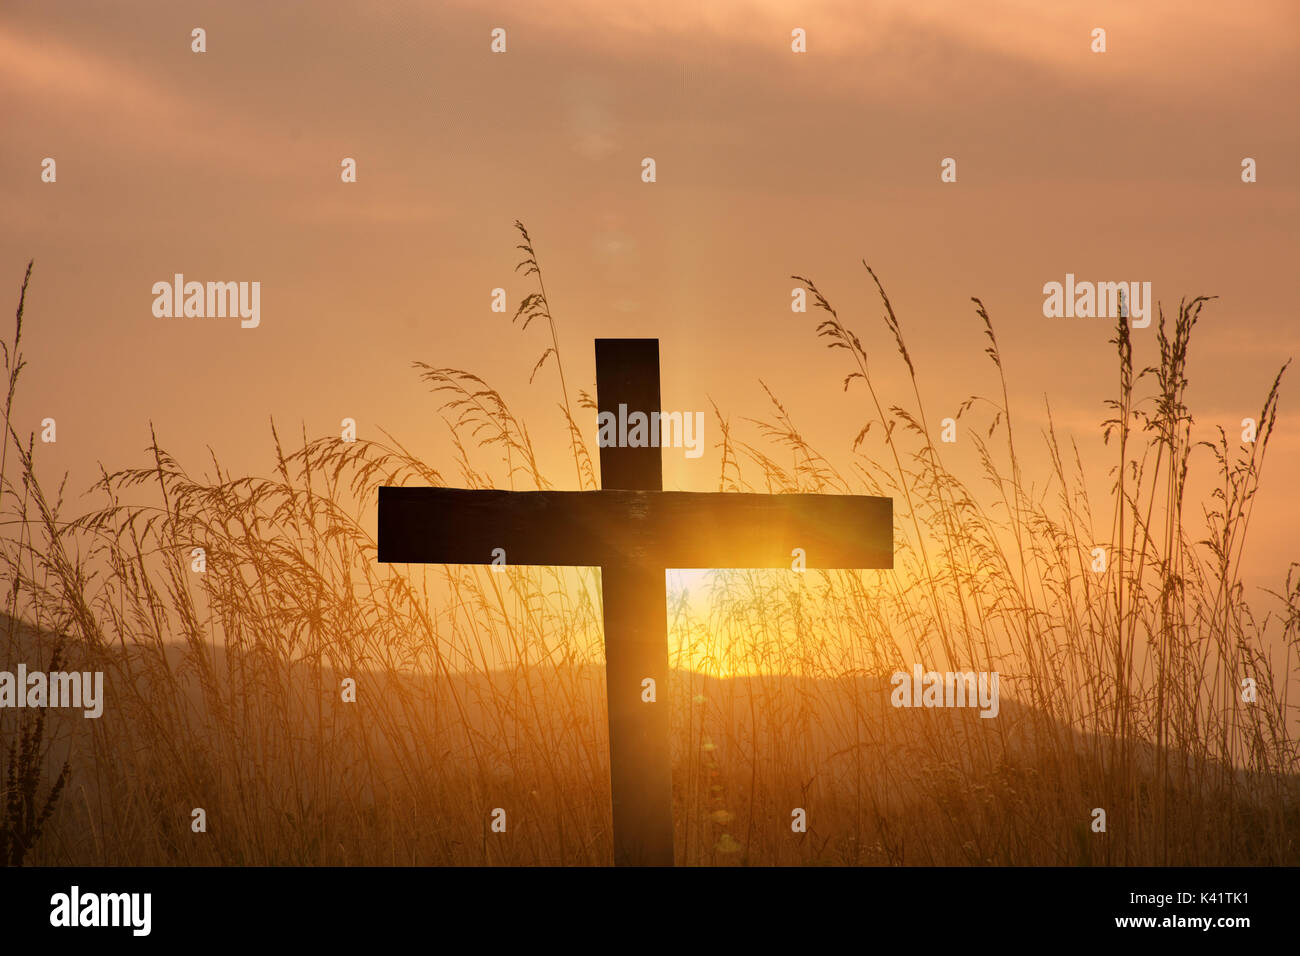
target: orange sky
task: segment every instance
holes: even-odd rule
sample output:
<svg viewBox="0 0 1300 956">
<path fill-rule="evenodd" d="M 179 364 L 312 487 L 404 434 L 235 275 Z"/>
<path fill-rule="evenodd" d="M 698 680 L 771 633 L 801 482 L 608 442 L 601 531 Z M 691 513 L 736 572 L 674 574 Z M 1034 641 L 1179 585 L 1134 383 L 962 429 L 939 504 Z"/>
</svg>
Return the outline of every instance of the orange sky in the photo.
<svg viewBox="0 0 1300 956">
<path fill-rule="evenodd" d="M 996 392 L 969 296 L 982 297 L 997 327 L 1022 442 L 1033 442 L 1049 394 L 1060 425 L 1073 430 L 1105 494 L 1099 423 L 1116 380 L 1109 321 L 1042 317 L 1042 285 L 1074 272 L 1080 279 L 1149 281 L 1167 309 L 1185 295 L 1218 294 L 1193 338 L 1190 398 L 1203 428 L 1257 414 L 1277 367 L 1300 350 L 1296 297 L 1300 17 L 1294 4 L 1144 3 L 603 3 L 223 3 L 47 4 L 0 10 L 0 264 L 13 302 L 27 258 L 34 257 L 19 431 L 56 416 L 60 441 L 40 449 L 45 467 L 79 490 L 93 481 L 96 460 L 112 468 L 139 463 L 152 419 L 163 445 L 199 472 L 209 445 L 232 471 L 268 471 L 270 416 L 288 433 L 335 434 L 342 416 L 356 417 L 365 438 L 381 425 L 439 465 L 452 460 L 445 431 L 411 361 L 473 370 L 499 387 L 548 449 L 562 449 L 553 370 L 526 381 L 545 343 L 541 325 L 521 333 L 488 309 L 490 289 L 505 286 L 512 306 L 533 287 L 514 273 L 514 218 L 526 222 L 542 259 L 571 389 L 594 389 L 593 337 L 660 337 L 665 408 L 708 411 L 710 397 L 735 418 L 765 415 L 762 378 L 820 448 L 842 463 L 864 419 L 861 395 L 843 395 L 844 358 L 814 337 L 815 316 L 790 314 L 791 272 L 812 277 L 868 345 L 884 394 L 902 400 L 900 367 L 860 258 L 879 273 L 903 324 L 932 418 L 950 414 L 968 394 Z M 1300 460 L 1294 368 L 1267 463 L 1249 563 L 1253 582 L 1278 588 L 1300 532 L 1300 514 L 1289 495 Z M 151 285 L 178 272 L 192 279 L 261 281 L 261 324 L 153 317 Z M 712 447 L 700 460 L 666 459 L 666 487 L 716 489 L 719 459 Z M 547 451 L 557 488 L 573 480 L 559 451 Z M 1155 329 L 1135 333 L 1140 363 L 1150 361 Z M 489 30 L 507 28 L 508 53 L 489 53 Z M 339 160 L 356 157 L 359 183 L 340 183 Z M 940 184 L 939 160 L 957 158 L 958 183 Z M 809 53 L 790 53 L 790 29 L 807 29 Z M 1259 183 L 1240 182 L 1242 157 L 1258 160 Z M 1091 54 L 1089 32 L 1107 28 L 1108 53 Z M 208 30 L 208 53 L 190 52 L 192 27 Z M 58 183 L 39 181 L 44 156 L 58 160 Z M 655 157 L 659 181 L 641 183 L 640 162 Z"/>
</svg>

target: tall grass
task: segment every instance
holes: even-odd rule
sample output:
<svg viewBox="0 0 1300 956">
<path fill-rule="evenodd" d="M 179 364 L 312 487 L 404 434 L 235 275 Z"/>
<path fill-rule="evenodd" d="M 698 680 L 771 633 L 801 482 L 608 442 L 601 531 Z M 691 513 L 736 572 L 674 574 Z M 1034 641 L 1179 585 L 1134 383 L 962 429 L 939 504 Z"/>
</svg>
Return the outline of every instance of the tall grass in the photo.
<svg viewBox="0 0 1300 956">
<path fill-rule="evenodd" d="M 775 394 L 767 414 L 740 429 L 715 405 L 722 462 L 718 490 L 887 494 L 895 499 L 896 562 L 892 572 L 714 572 L 705 601 L 678 588 L 667 595 L 673 663 L 674 793 L 679 863 L 896 864 L 1297 863 L 1297 747 L 1288 725 L 1290 675 L 1273 660 L 1300 640 L 1300 581 L 1293 573 L 1269 610 L 1248 603 L 1240 578 L 1241 555 L 1279 402 L 1281 371 L 1266 393 L 1254 445 L 1196 444 L 1185 399 L 1192 330 L 1208 300 L 1198 297 L 1159 319 L 1156 364 L 1137 371 L 1126 324 L 1116 324 L 1117 388 L 1103 427 L 1115 456 L 1111 487 L 1090 498 L 1078 449 L 1049 426 L 1043 437 L 1049 472 L 1029 481 L 992 318 L 978 299 L 973 312 L 987 338 L 995 395 L 962 403 L 979 466 L 961 475 L 946 465 L 899 318 L 871 269 L 886 333 L 907 374 L 907 395 L 883 394 L 862 341 L 811 280 L 799 278 L 824 316 L 813 329 L 834 352 L 827 375 L 844 376 L 846 414 L 857 416 L 856 441 L 833 461 L 809 445 Z M 528 429 L 555 425 L 543 403 L 526 423 L 486 381 L 466 371 L 415 363 L 439 401 L 454 457 L 434 468 L 394 440 L 345 442 L 302 435 L 290 446 L 272 422 L 266 476 L 232 476 L 215 457 L 196 475 L 151 439 L 146 464 L 100 474 L 93 508 L 72 516 L 38 477 L 35 443 L 9 417 L 21 362 L 16 343 L 4 353 L 10 383 L 0 499 L 9 617 L 3 663 L 42 666 L 60 644 L 68 666 L 105 670 L 108 702 L 99 721 L 50 712 L 37 753 L 47 787 L 59 786 L 64 755 L 71 770 L 29 863 L 600 864 L 612 858 L 598 571 L 577 569 L 381 566 L 365 515 L 382 483 L 547 489 Z M 1006 695 L 999 718 L 889 707 L 888 675 L 919 660 L 929 669 L 999 670 Z M 560 432 L 571 453 L 576 488 L 597 487 L 586 424 L 575 413 L 533 240 L 520 223 L 521 272 L 539 283 L 514 316 L 523 333 L 540 317 L 548 333 L 532 378 L 554 362 Z M 1214 467 L 1218 487 L 1194 521 L 1187 488 L 1192 467 Z M 0 711 L 0 740 L 27 740 L 12 711 Z M 1093 573 L 1090 549 L 1108 542 L 1108 571 Z M 791 832 L 792 809 L 808 811 L 808 833 Z M 507 810 L 505 834 L 488 829 L 495 807 Z M 1241 701 L 1242 678 L 1257 680 L 1257 701 Z M 207 832 L 191 830 L 193 808 L 207 811 Z M 1107 811 L 1106 833 L 1090 829 L 1095 807 Z M 343 678 L 357 681 L 356 703 L 342 701 Z M 201 546 L 207 570 L 192 569 Z"/>
</svg>

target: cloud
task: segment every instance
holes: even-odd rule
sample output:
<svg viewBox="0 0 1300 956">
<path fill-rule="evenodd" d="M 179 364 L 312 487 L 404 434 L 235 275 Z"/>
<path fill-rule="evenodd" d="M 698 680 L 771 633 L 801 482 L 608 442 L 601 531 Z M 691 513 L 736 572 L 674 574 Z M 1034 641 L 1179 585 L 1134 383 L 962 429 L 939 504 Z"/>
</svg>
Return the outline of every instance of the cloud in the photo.
<svg viewBox="0 0 1300 956">
<path fill-rule="evenodd" d="M 174 77 L 156 76 L 105 56 L 89 45 L 73 45 L 48 35 L 21 34 L 11 29 L 0 29 L 0 98 L 28 109 L 26 139 L 33 139 L 33 128 L 48 127 L 94 140 L 99 156 L 164 158 L 170 167 L 180 161 L 210 168 L 233 169 L 268 178 L 291 171 L 298 173 L 306 163 L 317 163 L 326 145 L 288 132 L 273 116 L 245 116 L 217 101 L 187 93 Z M 165 153 L 159 150 L 160 138 L 165 138 Z"/>
<path fill-rule="evenodd" d="M 1246 13 L 1216 0 L 1157 0 L 1137 5 L 1001 0 L 980 4 L 931 0 L 877 0 L 868 6 L 856 0 L 807 0 L 794 10 L 783 0 L 713 0 L 702 6 L 651 0 L 553 0 L 544 5 L 522 0 L 504 0 L 494 6 L 494 22 L 510 29 L 532 28 L 617 57 L 637 53 L 662 59 L 692 52 L 691 45 L 703 41 L 696 50 L 734 66 L 739 56 L 765 49 L 788 57 L 791 31 L 796 25 L 808 31 L 808 59 L 829 60 L 828 70 L 867 93 L 871 83 L 911 78 L 914 87 L 953 64 L 946 61 L 953 56 L 962 64 L 985 62 L 990 72 L 1002 72 L 1009 62 L 1023 64 L 1073 83 L 1093 61 L 1105 65 L 1091 73 L 1090 82 L 1116 86 L 1141 74 L 1147 87 L 1157 84 L 1168 90 L 1217 89 L 1225 79 L 1235 88 L 1251 88 L 1254 78 L 1240 63 L 1286 65 L 1290 70 L 1300 12 L 1287 0 L 1263 0 Z M 1107 29 L 1108 50 L 1103 59 L 1090 51 L 1092 28 Z M 479 7 L 475 0 L 454 0 L 453 5 L 469 10 Z M 1202 58 L 1236 68 L 1206 70 Z M 908 88 L 889 83 L 889 95 L 896 96 Z M 514 49 L 527 49 L 521 36 Z"/>
<path fill-rule="evenodd" d="M 37 100 L 47 107 L 80 107 L 84 109 L 108 109 L 114 112 L 127 111 L 148 116 L 173 115 L 182 110 L 183 102 L 130 68 L 101 56 L 91 50 L 72 46 L 50 37 L 22 36 L 13 31 L 0 29 L 0 86 L 7 98 Z"/>
</svg>

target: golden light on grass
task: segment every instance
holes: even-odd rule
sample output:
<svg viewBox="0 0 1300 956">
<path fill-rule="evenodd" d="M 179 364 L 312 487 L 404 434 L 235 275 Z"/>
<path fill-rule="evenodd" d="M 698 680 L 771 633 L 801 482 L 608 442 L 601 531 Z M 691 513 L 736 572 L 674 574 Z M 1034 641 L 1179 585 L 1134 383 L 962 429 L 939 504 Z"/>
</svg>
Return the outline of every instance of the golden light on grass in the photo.
<svg viewBox="0 0 1300 956">
<path fill-rule="evenodd" d="M 718 421 L 724 462 L 718 488 L 893 495 L 897 560 L 893 571 L 673 572 L 665 583 L 676 672 L 660 699 L 673 708 L 677 860 L 686 863 L 1296 864 L 1297 750 L 1291 719 L 1293 673 L 1277 660 L 1300 640 L 1300 577 L 1293 575 L 1266 601 L 1239 588 L 1237 562 L 1252 506 L 1278 407 L 1281 378 L 1261 384 L 1260 441 L 1248 448 L 1225 442 L 1193 458 L 1185 396 L 1188 344 L 1204 299 L 1186 303 L 1161 323 L 1154 356 L 1136 358 L 1123 325 L 1115 333 L 1119 388 L 1105 410 L 1118 480 L 1106 493 L 1089 498 L 1067 440 L 1047 429 L 1050 475 L 1027 476 L 991 317 L 975 303 L 990 343 L 990 413 L 975 432 L 985 454 L 971 473 L 950 472 L 936 448 L 902 324 L 878 285 L 892 351 L 870 359 L 904 363 L 912 394 L 881 395 L 857 333 L 807 279 L 824 319 L 811 333 L 835 347 L 822 374 L 850 383 L 843 402 L 860 440 L 840 463 L 808 445 L 776 399 L 756 438 Z M 112 864 L 601 864 L 611 857 L 600 591 L 594 570 L 382 567 L 365 514 L 380 483 L 547 488 L 552 481 L 594 485 L 588 431 L 556 379 L 562 413 L 551 425 L 573 455 L 567 477 L 542 473 L 530 439 L 548 423 L 520 421 L 489 384 L 462 370 L 422 367 L 455 440 L 455 460 L 429 464 L 394 441 L 287 440 L 273 429 L 264 475 L 197 474 L 154 443 L 144 464 L 106 472 L 79 515 L 47 481 L 32 445 L 11 426 L 0 485 L 7 612 L 5 659 L 47 663 L 57 648 L 73 668 L 105 671 L 109 697 L 102 720 L 68 720 L 51 712 L 25 799 L 45 800 L 66 755 L 71 773 L 30 862 Z M 900 711 L 888 705 L 888 675 L 919 660 L 932 669 L 1006 670 L 1011 698 L 995 721 L 968 712 Z M 1221 492 L 1205 515 L 1185 496 L 1184 467 L 1215 467 Z M 1102 534 L 1112 550 L 1108 574 L 1094 575 L 1081 560 Z M 215 823 L 203 840 L 191 838 L 188 809 L 204 805 Z M 3 741 L 33 730 L 22 714 L 0 711 Z M 488 812 L 513 807 L 508 834 L 485 837 Z M 11 399 L 19 377 L 21 339 L 5 347 Z M 1089 810 L 1106 806 L 1111 828 L 1101 839 L 1088 832 Z M 808 833 L 791 832 L 791 808 L 808 809 Z M 357 680 L 356 703 L 340 701 L 341 678 Z M 201 541 L 207 571 L 195 574 L 188 555 Z M 1257 681 L 1257 700 L 1241 704 L 1245 677 Z"/>
</svg>

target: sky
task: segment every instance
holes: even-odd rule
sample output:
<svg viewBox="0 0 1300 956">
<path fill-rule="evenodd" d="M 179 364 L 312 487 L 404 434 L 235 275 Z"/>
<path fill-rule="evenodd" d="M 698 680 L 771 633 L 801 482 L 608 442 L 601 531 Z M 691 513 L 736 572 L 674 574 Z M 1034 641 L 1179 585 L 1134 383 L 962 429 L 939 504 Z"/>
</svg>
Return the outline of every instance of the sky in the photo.
<svg viewBox="0 0 1300 956">
<path fill-rule="evenodd" d="M 516 218 L 529 228 L 543 269 L 570 391 L 595 389 L 593 338 L 658 337 L 665 409 L 723 411 L 750 440 L 743 418 L 767 415 L 764 382 L 828 458 L 846 464 L 867 410 L 861 391 L 843 392 L 846 358 L 815 335 L 819 315 L 791 313 L 792 273 L 812 278 L 864 341 L 882 394 L 902 400 L 911 394 L 863 261 L 879 274 L 899 316 L 931 419 L 953 413 L 967 395 L 999 392 L 970 296 L 983 300 L 999 334 L 1012 411 L 1031 444 L 1051 405 L 1058 430 L 1077 439 L 1096 494 L 1105 496 L 1108 461 L 1098 425 L 1118 381 L 1109 320 L 1043 317 L 1043 284 L 1065 279 L 1148 282 L 1167 312 L 1194 295 L 1214 295 L 1192 339 L 1189 392 L 1200 438 L 1257 414 L 1277 370 L 1300 350 L 1296 173 L 1300 172 L 1300 9 L 1292 3 L 1108 3 L 738 2 L 256 3 L 67 3 L 0 7 L 0 285 L 15 303 L 27 259 L 36 261 L 28 298 L 17 427 L 24 433 L 55 417 L 58 442 L 38 448 L 40 467 L 86 489 L 98 469 L 144 464 L 151 422 L 165 448 L 199 474 L 212 451 L 234 473 L 271 471 L 270 420 L 285 434 L 333 435 L 347 416 L 371 439 L 383 428 L 437 465 L 452 461 L 446 427 L 411 362 L 471 370 L 498 387 L 537 440 L 557 488 L 571 487 L 553 366 L 528 379 L 550 338 L 542 323 L 521 331 L 509 318 L 533 281 L 516 272 Z M 1280 588 L 1300 527 L 1293 491 L 1300 455 L 1293 368 L 1268 456 L 1246 567 L 1251 585 Z M 261 323 L 154 316 L 152 285 L 179 272 L 196 281 L 260 281 Z M 711 430 L 703 457 L 665 456 L 665 488 L 716 490 L 720 465 Z M 1152 361 L 1155 326 L 1133 332 L 1139 365 Z M 1242 158 L 1256 159 L 1258 182 L 1241 182 Z M 341 182 L 342 158 L 357 160 L 357 182 Z M 507 290 L 508 314 L 489 309 L 496 287 Z M 957 182 L 940 182 L 943 158 L 956 159 Z M 791 51 L 792 29 L 806 30 L 807 53 Z M 56 159 L 57 182 L 41 181 L 43 158 Z M 1092 53 L 1092 30 L 1106 29 L 1106 53 Z M 193 28 L 206 30 L 206 53 L 191 51 Z M 506 53 L 489 49 L 496 27 L 506 30 Z M 641 180 L 645 157 L 656 160 L 656 182 Z"/>
</svg>

